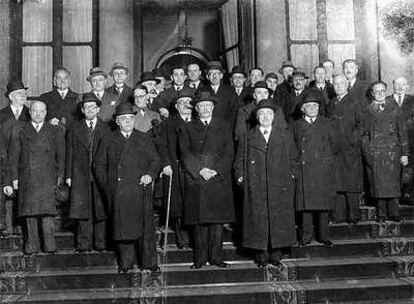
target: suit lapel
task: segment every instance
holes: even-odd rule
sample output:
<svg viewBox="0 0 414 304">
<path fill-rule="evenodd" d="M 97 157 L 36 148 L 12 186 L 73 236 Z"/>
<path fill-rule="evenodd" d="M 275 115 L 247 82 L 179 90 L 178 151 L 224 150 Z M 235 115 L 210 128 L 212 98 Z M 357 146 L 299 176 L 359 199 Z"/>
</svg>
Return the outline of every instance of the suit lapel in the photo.
<svg viewBox="0 0 414 304">
<path fill-rule="evenodd" d="M 268 144 L 265 139 L 259 128 L 259 126 L 256 126 L 253 130 L 250 137 L 249 138 L 249 145 L 265 153 L 267 152 Z M 269 138 L 269 144 L 270 142 L 270 137 L 272 137 L 273 129 L 272 131 Z"/>
</svg>

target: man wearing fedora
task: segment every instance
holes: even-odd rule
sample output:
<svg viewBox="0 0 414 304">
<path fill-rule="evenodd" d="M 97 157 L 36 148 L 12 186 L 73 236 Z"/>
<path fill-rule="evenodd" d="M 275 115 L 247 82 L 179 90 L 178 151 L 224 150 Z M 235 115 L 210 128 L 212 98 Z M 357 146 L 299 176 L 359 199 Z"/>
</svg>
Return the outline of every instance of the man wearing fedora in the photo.
<svg viewBox="0 0 414 304">
<path fill-rule="evenodd" d="M 164 177 L 164 193 L 168 194 L 168 184 L 170 177 L 172 180 L 171 189 L 170 216 L 172 224 L 174 228 L 176 244 L 178 248 L 182 248 L 189 247 L 189 237 L 188 232 L 182 222 L 183 214 L 184 178 L 182 164 L 182 159 L 178 144 L 179 135 L 183 126 L 189 123 L 194 119 L 192 111 L 193 107 L 191 103 L 194 97 L 194 91 L 189 89 L 184 89 L 179 92 L 178 97 L 174 103 L 177 113 L 172 115 L 160 126 L 159 132 L 159 139 L 157 142 L 157 149 L 161 158 L 162 173 Z M 164 194 L 164 206 L 166 206 L 168 196 Z"/>
<path fill-rule="evenodd" d="M 147 97 L 147 106 L 150 110 L 154 111 L 159 112 L 159 106 L 157 102 L 156 101 L 160 93 L 157 89 L 157 86 L 161 84 L 162 80 L 161 81 L 160 77 L 156 78 L 154 73 L 150 71 L 146 71 L 142 72 L 140 77 L 140 81 L 136 83 L 135 87 L 142 85 L 146 87 L 147 89 L 148 96 Z"/>
<path fill-rule="evenodd" d="M 66 140 L 66 165 L 65 172 L 66 182 L 70 189 L 70 200 L 69 217 L 75 220 L 77 224 L 77 252 L 83 252 L 95 249 L 102 252 L 106 247 L 106 222 L 107 210 L 102 193 L 103 189 L 99 189 L 96 183 L 95 175 L 92 169 L 92 164 L 95 157 L 97 149 L 103 137 L 109 133 L 110 127 L 97 117 L 102 102 L 92 93 L 87 93 L 83 95 L 82 100 L 79 105 L 85 118 L 75 123 L 69 130 Z"/>
<path fill-rule="evenodd" d="M 92 87 L 92 92 L 101 102 L 100 112 L 99 110 L 98 117 L 104 122 L 110 124 L 112 129 L 116 128 L 116 125 L 114 121 L 114 117 L 115 109 L 121 102 L 117 96 L 110 92 L 105 90 L 107 81 L 107 74 L 102 68 L 98 67 L 94 67 L 90 69 L 87 79 L 90 83 Z"/>
<path fill-rule="evenodd" d="M 1 131 L 0 135 L 5 145 L 6 153 L 9 151 L 12 131 L 17 123 L 30 121 L 29 109 L 27 106 L 27 98 L 26 91 L 28 88 L 24 86 L 21 80 L 11 80 L 7 83 L 5 96 L 9 99 L 9 105 L 6 107 L 0 110 L 0 117 Z M 14 222 L 15 216 L 14 211 L 16 196 L 12 197 L 10 192 L 5 199 L 1 202 L 0 211 L 0 226 L 1 234 L 5 236 L 13 234 Z"/>
<path fill-rule="evenodd" d="M 197 269 L 203 267 L 207 262 L 218 267 L 230 267 L 223 261 L 222 248 L 223 224 L 232 223 L 235 219 L 233 200 L 231 171 L 232 167 L 233 149 L 232 127 L 226 122 L 213 115 L 214 107 L 220 102 L 217 97 L 212 95 L 207 91 L 200 91 L 196 96 L 193 104 L 198 114 L 197 118 L 183 126 L 179 135 L 179 144 L 184 172 L 184 223 L 192 226 L 194 237 L 194 252 L 192 268 Z"/>
<path fill-rule="evenodd" d="M 292 62 L 293 61 L 287 60 L 283 62 L 281 67 L 279 68 L 278 73 L 282 75 L 283 77 L 283 82 L 278 85 L 274 93 L 273 100 L 274 98 L 276 102 L 280 102 L 281 99 L 290 92 L 292 91 L 293 81 L 292 76 L 294 69 L 295 71 L 295 67 Z"/>
<path fill-rule="evenodd" d="M 41 95 L 39 99 L 46 103 L 47 107 L 47 114 L 46 121 L 56 126 L 59 125 L 65 128 L 71 126 L 74 122 L 78 120 L 77 104 L 79 99 L 79 95 L 70 89 L 71 79 L 70 71 L 64 67 L 60 67 L 55 71 L 53 81 L 54 86 L 52 90 Z"/>
<path fill-rule="evenodd" d="M 223 74 L 224 76 L 225 71 L 219 61 L 211 61 L 207 64 L 206 71 L 206 76 L 209 84 L 206 89 L 212 96 L 217 97 L 217 102 L 214 107 L 214 111 L 213 115 L 217 118 L 227 121 L 233 126 L 235 122 L 237 111 L 238 98 L 236 94 L 232 88 L 222 82 Z"/>
<path fill-rule="evenodd" d="M 61 129 L 46 122 L 46 104 L 41 101 L 32 101 L 30 108 L 31 121 L 18 124 L 13 130 L 9 152 L 10 158 L 10 177 L 13 182 L 13 188 L 19 190 L 18 201 L 18 216 L 25 219 L 27 231 L 24 250 L 26 254 L 33 254 L 41 250 L 40 240 L 43 239 L 43 252 L 55 253 L 57 249 L 54 237 L 56 209 L 55 189 L 63 183 L 65 159 L 65 150 L 64 135 Z M 42 237 L 39 236 L 38 230 L 42 232 Z"/>
<path fill-rule="evenodd" d="M 235 178 L 242 186 L 244 190 L 242 237 L 242 246 L 256 251 L 255 260 L 259 268 L 264 268 L 269 263 L 279 267 L 283 251 L 296 243 L 294 201 L 295 177 L 297 173 L 297 153 L 291 132 L 286 129 L 286 125 L 274 119 L 278 109 L 272 99 L 262 99 L 259 104 L 255 113 L 258 123 L 254 128 L 248 130 L 238 142 L 237 154 L 234 165 Z"/>
<path fill-rule="evenodd" d="M 299 171 L 296 191 L 295 192 L 296 199 L 295 200 L 296 209 L 302 217 L 300 246 L 305 246 L 311 243 L 312 237 L 315 230 L 315 238 L 317 242 L 332 247 L 332 243 L 329 239 L 329 212 L 336 197 L 335 180 L 335 162 L 336 154 L 339 148 L 338 141 L 338 135 L 335 131 L 333 123 L 327 118 L 319 114 L 319 109 L 324 103 L 324 97 L 321 91 L 316 88 L 311 88 L 305 92 L 301 105 L 301 111 L 305 114 L 302 118 L 294 122 L 292 128 L 294 138 L 299 154 Z"/>
<path fill-rule="evenodd" d="M 231 71 L 230 75 L 231 83 L 233 89 L 237 96 L 237 107 L 238 109 L 250 103 L 251 101 L 251 96 L 250 91 L 245 85 L 247 75 L 245 71 L 239 66 L 234 66 Z"/>
<path fill-rule="evenodd" d="M 106 89 L 106 91 L 118 97 L 117 104 L 124 102 L 133 102 L 132 98 L 133 94 L 133 89 L 125 83 L 128 78 L 129 74 L 129 70 L 127 66 L 121 62 L 115 62 L 111 67 L 109 72 L 109 76 L 111 76 L 114 82 L 111 86 Z"/>
<path fill-rule="evenodd" d="M 286 121 L 289 124 L 296 120 L 300 119 L 302 117 L 302 113 L 300 109 L 300 102 L 303 97 L 303 93 L 305 90 L 308 77 L 307 77 L 305 72 L 299 68 L 296 68 L 293 72 L 292 77 L 293 85 L 292 89 L 288 92 L 280 97 L 280 99 L 276 99 L 277 104 L 281 107 L 284 113 Z"/>
<path fill-rule="evenodd" d="M 153 142 L 147 135 L 134 129 L 135 112 L 131 103 L 122 103 L 115 109 L 116 123 L 119 128 L 103 138 L 98 148 L 94 162 L 95 177 L 101 190 L 102 188 L 108 201 L 109 210 L 108 214 L 112 223 L 112 239 L 117 243 L 120 271 L 127 272 L 137 263 L 142 269 L 157 270 L 156 238 L 153 217 L 152 194 L 152 184 L 159 172 L 159 158 Z"/>
</svg>

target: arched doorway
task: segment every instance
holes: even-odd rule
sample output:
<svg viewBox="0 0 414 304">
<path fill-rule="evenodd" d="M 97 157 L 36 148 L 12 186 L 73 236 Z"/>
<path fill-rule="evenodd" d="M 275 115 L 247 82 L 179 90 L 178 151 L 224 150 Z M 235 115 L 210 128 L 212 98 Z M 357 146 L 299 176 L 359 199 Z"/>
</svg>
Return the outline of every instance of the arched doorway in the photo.
<svg viewBox="0 0 414 304">
<path fill-rule="evenodd" d="M 156 67 L 161 69 L 169 73 L 172 67 L 177 66 L 181 66 L 186 67 L 190 63 L 194 62 L 199 64 L 202 71 L 205 69 L 206 63 L 210 60 L 208 56 L 202 51 L 198 49 L 189 47 L 177 47 L 161 55 L 156 64 Z"/>
</svg>

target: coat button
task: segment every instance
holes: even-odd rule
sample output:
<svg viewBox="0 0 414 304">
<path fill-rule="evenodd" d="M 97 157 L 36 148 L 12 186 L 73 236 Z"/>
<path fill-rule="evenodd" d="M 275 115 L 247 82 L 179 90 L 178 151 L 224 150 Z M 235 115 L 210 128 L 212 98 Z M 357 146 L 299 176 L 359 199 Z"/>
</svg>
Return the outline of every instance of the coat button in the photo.
<svg viewBox="0 0 414 304">
<path fill-rule="evenodd" d="M 302 149 L 302 153 L 305 153 L 307 151 L 303 150 Z"/>
<path fill-rule="evenodd" d="M 119 176 L 118 181 L 118 182 L 122 180 L 121 179 Z"/>
<path fill-rule="evenodd" d="M 305 161 L 302 161 L 302 165 L 305 165 Z"/>
</svg>

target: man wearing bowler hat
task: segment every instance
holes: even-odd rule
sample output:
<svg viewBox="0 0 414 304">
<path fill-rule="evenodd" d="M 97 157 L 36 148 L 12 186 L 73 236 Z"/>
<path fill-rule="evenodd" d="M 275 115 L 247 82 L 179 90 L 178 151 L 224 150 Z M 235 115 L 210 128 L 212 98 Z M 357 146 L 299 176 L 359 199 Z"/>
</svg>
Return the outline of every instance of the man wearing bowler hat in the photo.
<svg viewBox="0 0 414 304">
<path fill-rule="evenodd" d="M 236 94 L 233 89 L 229 86 L 222 83 L 222 79 L 225 71 L 219 61 L 211 61 L 207 63 L 206 71 L 206 75 L 209 85 L 205 88 L 211 95 L 217 98 L 217 102 L 214 107 L 214 111 L 213 115 L 218 118 L 229 122 L 233 125 L 235 121 L 237 113 L 237 109 L 238 99 Z"/>
<path fill-rule="evenodd" d="M 156 78 L 154 73 L 150 71 L 143 71 L 140 77 L 140 81 L 136 83 L 135 87 L 142 85 L 146 87 L 147 89 L 148 96 L 147 97 L 147 108 L 153 111 L 159 112 L 159 107 L 158 102 L 156 102 L 157 98 L 159 94 L 156 87 L 161 84 L 162 81 L 158 78 Z"/>
<path fill-rule="evenodd" d="M 1 136 L 5 146 L 5 152 L 8 152 L 11 140 L 11 136 L 14 126 L 20 122 L 26 122 L 30 121 L 29 109 L 27 106 L 27 96 L 26 91 L 28 88 L 24 86 L 21 80 L 11 80 L 7 83 L 5 96 L 9 99 L 9 105 L 1 110 L 0 111 Z M 13 234 L 14 219 L 15 215 L 13 211 L 13 206 L 16 205 L 16 197 L 10 197 L 11 193 L 8 193 L 4 200 L 0 204 L 0 228 L 1 234 L 5 236 Z"/>
<path fill-rule="evenodd" d="M 329 212 L 332 208 L 331 204 L 334 202 L 336 196 L 335 179 L 335 162 L 336 154 L 339 148 L 338 141 L 338 135 L 335 131 L 333 123 L 325 117 L 319 114 L 320 108 L 324 103 L 324 97 L 322 92 L 316 88 L 312 88 L 305 92 L 301 106 L 301 110 L 304 114 L 302 118 L 294 122 L 292 128 L 296 145 L 299 152 L 299 171 L 296 193 L 296 210 L 299 211 L 302 219 L 300 245 L 305 246 L 311 243 L 312 237 L 315 230 L 315 239 L 320 243 L 332 247 L 332 243 L 329 239 Z"/>
<path fill-rule="evenodd" d="M 90 83 L 92 87 L 92 92 L 101 102 L 100 112 L 99 110 L 98 117 L 104 122 L 110 124 L 111 128 L 116 128 L 116 125 L 114 121 L 114 117 L 115 109 L 121 102 L 116 95 L 113 94 L 108 91 L 105 91 L 106 87 L 107 79 L 107 74 L 101 67 L 95 67 L 90 69 L 87 79 Z"/>
<path fill-rule="evenodd" d="M 46 113 L 46 105 L 43 101 L 36 101 L 31 102 L 30 110 L 31 122 L 22 122 L 14 127 L 9 150 L 10 160 L 10 177 L 13 182 L 13 188 L 19 190 L 18 201 L 18 216 L 25 219 L 27 234 L 24 251 L 29 255 L 41 251 L 40 240 L 43 240 L 43 252 L 55 253 L 57 249 L 54 237 L 56 209 L 55 189 L 63 184 L 65 154 L 65 148 L 63 131 L 59 128 L 50 124 L 45 121 Z M 42 237 L 39 236 L 38 230 L 40 230 Z"/>
<path fill-rule="evenodd" d="M 134 129 L 135 113 L 131 104 L 122 102 L 115 110 L 116 122 L 119 128 L 103 138 L 94 159 L 94 169 L 99 187 L 104 190 L 105 196 L 108 202 L 109 209 L 108 213 L 111 218 L 112 226 L 112 239 L 117 243 L 120 271 L 127 272 L 137 263 L 142 269 L 157 270 L 157 260 L 155 230 L 153 219 L 152 194 L 152 184 L 159 172 L 159 158 L 154 145 L 147 135 Z"/>
<path fill-rule="evenodd" d="M 45 93 L 40 96 L 40 100 L 44 101 L 47 106 L 47 115 L 46 120 L 53 125 L 59 125 L 65 128 L 70 126 L 78 119 L 77 104 L 79 99 L 79 95 L 70 89 L 71 78 L 70 71 L 64 67 L 60 67 L 55 71 L 53 81 L 53 90 Z"/>
<path fill-rule="evenodd" d="M 231 173 L 233 154 L 233 148 L 232 129 L 230 125 L 213 115 L 214 108 L 219 101 L 217 97 L 212 95 L 207 91 L 200 91 L 195 97 L 193 104 L 198 114 L 197 118 L 184 125 L 179 135 L 179 144 L 184 172 L 184 223 L 192 226 L 194 235 L 194 255 L 192 268 L 197 269 L 209 263 L 218 267 L 230 267 L 223 261 L 222 248 L 223 224 L 233 222 L 235 218 L 233 202 Z"/>
<path fill-rule="evenodd" d="M 100 251 L 106 249 L 106 207 L 102 193 L 103 189 L 99 189 L 96 183 L 92 165 L 98 147 L 103 137 L 107 135 L 110 130 L 109 126 L 97 117 L 102 102 L 93 93 L 85 93 L 79 106 L 85 118 L 75 123 L 69 130 L 67 135 L 66 154 L 66 168 L 65 172 L 66 182 L 71 189 L 69 217 L 77 221 L 77 252 L 82 252 L 89 251 L 93 249 Z"/>
<path fill-rule="evenodd" d="M 133 94 L 133 89 L 126 84 L 126 80 L 128 79 L 129 74 L 129 70 L 127 66 L 121 62 L 115 62 L 111 67 L 109 72 L 109 76 L 111 76 L 114 82 L 111 86 L 106 89 L 106 91 L 118 97 L 118 103 L 127 102 L 133 102 L 132 98 Z"/>
</svg>

